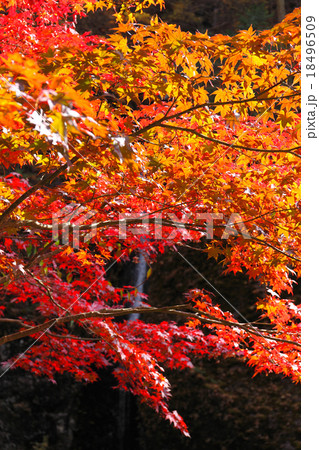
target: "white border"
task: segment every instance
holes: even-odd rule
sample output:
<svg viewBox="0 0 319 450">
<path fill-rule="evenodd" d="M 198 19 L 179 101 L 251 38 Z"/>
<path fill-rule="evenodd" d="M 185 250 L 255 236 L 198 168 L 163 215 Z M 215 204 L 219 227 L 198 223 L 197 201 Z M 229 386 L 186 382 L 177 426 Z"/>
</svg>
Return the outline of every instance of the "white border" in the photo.
<svg viewBox="0 0 319 450">
<path fill-rule="evenodd" d="M 314 94 L 319 101 L 319 5 L 316 0 L 302 0 L 302 9 L 301 31 L 302 35 L 302 122 L 302 244 L 302 306 L 303 310 L 302 335 L 302 450 L 312 450 L 319 447 L 319 364 L 318 360 L 319 348 L 319 290 L 317 284 L 319 277 L 319 264 L 318 260 L 319 252 L 318 238 L 316 232 L 319 221 L 319 203 L 318 199 L 319 191 L 318 187 L 319 173 L 319 137 L 315 139 L 308 139 L 307 132 L 307 119 L 309 107 L 307 103 L 309 94 Z M 316 78 L 306 77 L 306 37 L 306 16 L 314 16 L 316 25 L 315 64 Z M 319 136 L 319 106 L 316 110 L 316 135 Z"/>
</svg>

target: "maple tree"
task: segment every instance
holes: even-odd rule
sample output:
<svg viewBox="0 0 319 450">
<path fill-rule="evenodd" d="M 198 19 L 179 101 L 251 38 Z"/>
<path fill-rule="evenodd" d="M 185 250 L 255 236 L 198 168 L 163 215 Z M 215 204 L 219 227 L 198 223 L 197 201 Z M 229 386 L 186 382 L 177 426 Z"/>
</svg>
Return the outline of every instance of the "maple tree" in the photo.
<svg viewBox="0 0 319 450">
<path fill-rule="evenodd" d="M 54 380 L 54 373 L 70 372 L 77 380 L 95 381 L 98 368 L 112 365 L 119 385 L 137 395 L 187 435 L 187 427 L 177 412 L 168 410 L 170 386 L 161 366 L 181 369 L 192 367 L 191 357 L 236 356 L 254 366 L 256 371 L 281 373 L 298 382 L 300 378 L 300 308 L 286 294 L 292 294 L 295 277 L 300 277 L 300 9 L 296 10 L 270 30 L 256 32 L 251 27 L 233 37 L 184 32 L 153 17 L 148 25 L 136 24 L 134 14 L 153 4 L 164 6 L 162 0 L 127 1 L 45 0 L 1 0 L 0 5 L 0 122 L 1 126 L 0 159 L 3 170 L 0 180 L 1 235 L 0 248 L 1 291 L 0 324 L 5 327 L 0 345 L 29 336 L 27 351 L 5 362 L 4 368 L 21 367 Z M 263 322 L 251 323 L 222 310 L 214 293 L 195 288 L 169 307 L 156 306 L 145 294 L 141 304 L 134 303 L 139 291 L 136 287 L 113 287 L 108 279 L 108 272 L 114 263 L 143 255 L 150 266 L 158 253 L 188 245 L 190 241 L 207 256 L 224 263 L 225 273 L 242 271 L 266 287 L 268 295 L 255 301 Z M 78 19 L 100 8 L 113 10 L 118 27 L 107 37 L 78 34 L 75 27 Z M 159 314 L 167 313 L 168 321 L 157 323 L 143 322 L 143 314 Z M 128 320 L 128 314 L 139 313 L 139 320 Z"/>
</svg>

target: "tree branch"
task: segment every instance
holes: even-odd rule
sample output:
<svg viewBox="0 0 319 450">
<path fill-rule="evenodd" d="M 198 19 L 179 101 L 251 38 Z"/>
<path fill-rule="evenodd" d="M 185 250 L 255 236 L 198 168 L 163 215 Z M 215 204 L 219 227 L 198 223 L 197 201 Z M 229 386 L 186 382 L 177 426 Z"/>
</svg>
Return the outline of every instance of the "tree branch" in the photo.
<svg viewBox="0 0 319 450">
<path fill-rule="evenodd" d="M 204 323 L 215 325 L 234 327 L 242 329 L 248 333 L 261 337 L 265 339 L 294 345 L 299 347 L 301 346 L 298 342 L 286 339 L 278 338 L 274 336 L 268 335 L 269 331 L 265 330 L 259 331 L 258 328 L 252 327 L 248 324 L 243 324 L 222 319 L 217 318 L 213 316 L 205 317 L 202 316 L 200 311 L 196 313 L 181 311 L 181 309 L 193 308 L 186 304 L 181 304 L 179 305 L 164 307 L 140 307 L 132 308 L 110 309 L 105 309 L 98 311 L 93 311 L 65 316 L 59 317 L 21 331 L 0 338 L 0 346 L 6 343 L 42 332 L 46 333 L 48 331 L 54 326 L 72 321 L 87 319 L 91 318 L 104 320 L 102 319 L 127 315 L 135 313 L 139 314 L 148 313 L 161 313 L 163 312 L 180 316 L 187 318 L 195 318 Z"/>
<path fill-rule="evenodd" d="M 301 147 L 299 146 L 289 149 L 257 149 L 249 147 L 239 145 L 225 142 L 202 134 L 193 129 L 189 128 L 181 127 L 173 125 L 163 124 L 158 125 L 159 126 L 170 129 L 183 131 L 191 133 L 203 139 L 225 146 L 242 150 L 246 150 L 251 151 L 263 153 L 289 153 L 301 159 L 301 156 L 294 152 L 294 150 L 297 150 Z"/>
<path fill-rule="evenodd" d="M 261 102 L 271 100 L 279 100 L 296 96 L 300 96 L 300 91 L 289 95 L 279 97 L 277 96 L 275 97 L 259 98 L 260 95 L 262 95 L 270 90 L 280 84 L 284 80 L 272 86 L 266 90 L 255 96 L 248 99 L 237 100 L 220 102 L 208 102 L 194 106 L 180 112 L 173 114 L 170 116 L 165 115 L 161 118 L 156 121 L 137 131 L 132 134 L 133 137 L 138 136 L 155 127 L 160 125 L 162 122 L 173 119 L 178 118 L 186 114 L 205 107 L 214 107 L 239 104 L 254 102 Z"/>
<path fill-rule="evenodd" d="M 18 267 L 11 274 L 4 276 L 0 278 L 0 285 L 10 281 L 13 281 L 13 276 L 15 280 L 21 276 L 24 276 L 26 271 L 33 265 L 37 262 L 48 258 L 60 253 L 66 248 L 69 246 L 65 245 L 61 247 L 54 250 L 50 252 L 45 253 L 45 248 L 33 257 L 31 259 L 24 267 L 20 268 L 18 264 Z"/>
<path fill-rule="evenodd" d="M 251 237 L 251 240 L 253 240 L 257 242 L 262 245 L 269 247 L 278 252 L 286 256 L 287 257 L 299 262 L 301 262 L 301 259 L 294 256 L 290 255 L 283 251 L 279 249 L 270 243 L 254 237 Z"/>
<path fill-rule="evenodd" d="M 154 217 L 156 218 L 140 218 L 103 221 L 91 224 L 84 224 L 79 226 L 71 223 L 69 225 L 70 232 L 75 231 L 89 231 L 93 229 L 116 226 L 119 227 L 121 224 L 126 225 L 142 224 L 146 225 L 150 224 L 159 225 L 166 227 L 171 227 L 189 230 L 199 232 L 204 232 L 207 230 L 207 226 L 203 225 L 194 225 L 181 222 L 177 222 L 165 219 L 161 219 Z M 34 229 L 39 229 L 45 231 L 52 231 L 52 225 L 40 223 L 41 222 L 30 220 L 19 221 L 21 227 L 28 227 Z M 259 239 L 255 237 L 250 236 L 250 239 L 245 239 L 248 241 L 253 240 L 262 245 L 267 246 L 291 259 L 295 260 L 299 262 L 302 260 L 281 250 L 270 243 Z M 0 284 L 11 278 L 7 276 L 0 279 Z M 214 228 L 225 228 L 224 225 L 214 225 Z M 52 253 L 53 254 L 60 253 L 63 249 L 59 249 Z M 44 259 L 40 255 L 37 259 Z M 236 223 L 245 223 L 245 221 Z"/>
<path fill-rule="evenodd" d="M 30 277 L 34 279 L 37 284 L 45 290 L 52 304 L 53 304 L 59 309 L 61 309 L 68 313 L 68 310 L 62 306 L 57 302 L 55 300 L 52 295 L 51 291 L 48 286 L 45 285 L 42 281 L 42 280 L 37 277 L 28 269 L 26 269 L 26 271 L 29 275 Z"/>
<path fill-rule="evenodd" d="M 17 199 L 4 211 L 0 217 L 0 226 L 5 220 L 23 201 L 29 197 L 39 189 L 43 186 L 50 183 L 69 167 L 69 163 L 66 163 L 54 172 L 41 180 L 36 184 L 29 189 Z M 79 159 L 77 155 L 71 159 L 71 163 L 75 162 Z"/>
<path fill-rule="evenodd" d="M 0 323 L 6 323 L 10 324 L 15 325 L 26 328 L 32 328 L 32 326 L 30 325 L 28 325 L 22 322 L 23 321 L 19 319 L 5 318 L 0 318 Z"/>
</svg>

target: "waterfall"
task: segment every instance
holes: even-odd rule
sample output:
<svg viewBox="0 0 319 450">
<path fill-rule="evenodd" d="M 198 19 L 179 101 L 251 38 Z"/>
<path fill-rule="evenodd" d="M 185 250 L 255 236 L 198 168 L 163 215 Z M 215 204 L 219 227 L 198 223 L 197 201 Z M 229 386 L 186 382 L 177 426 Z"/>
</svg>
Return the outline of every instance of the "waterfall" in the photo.
<svg viewBox="0 0 319 450">
<path fill-rule="evenodd" d="M 119 390 L 119 403 L 118 428 L 119 450 L 124 450 L 133 449 L 132 445 L 134 445 L 131 434 L 136 432 L 132 428 L 132 414 L 134 410 L 134 400 L 132 399 L 130 394 L 123 390 Z M 136 287 L 137 292 L 133 302 L 132 307 L 136 307 L 140 306 L 142 299 L 141 294 L 144 293 L 144 285 L 147 275 L 147 263 L 143 253 L 139 251 L 138 258 L 138 263 L 134 264 L 131 273 L 131 281 L 129 284 Z M 138 313 L 129 314 L 128 321 L 129 322 L 136 320 L 140 317 Z"/>
<path fill-rule="evenodd" d="M 140 305 L 142 301 L 141 295 L 144 291 L 144 283 L 146 279 L 147 273 L 147 263 L 144 256 L 142 252 L 140 252 L 138 258 L 139 258 L 138 262 L 135 266 L 134 271 L 134 285 L 135 285 L 137 289 L 137 293 L 135 296 L 134 301 L 132 306 L 135 307 L 141 306 Z M 137 320 L 139 318 L 139 314 L 138 313 L 134 313 L 129 316 L 128 320 L 131 321 Z"/>
</svg>

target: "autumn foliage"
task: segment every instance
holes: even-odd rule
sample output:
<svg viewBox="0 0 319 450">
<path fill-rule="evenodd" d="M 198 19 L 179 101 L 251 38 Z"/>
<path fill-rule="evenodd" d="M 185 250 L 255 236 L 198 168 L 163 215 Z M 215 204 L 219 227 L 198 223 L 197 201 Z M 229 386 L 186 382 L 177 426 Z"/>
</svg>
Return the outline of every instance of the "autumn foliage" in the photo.
<svg viewBox="0 0 319 450">
<path fill-rule="evenodd" d="M 270 31 L 257 32 L 250 28 L 234 36 L 191 34 L 153 18 L 149 25 L 137 25 L 133 14 L 155 3 L 164 6 L 161 0 L 130 1 L 42 0 L 1 0 L 0 5 L 0 162 L 2 166 L 0 181 L 1 234 L 0 239 L 1 307 L 2 344 L 27 337 L 25 353 L 13 356 L 3 367 L 21 367 L 54 380 L 55 373 L 70 372 L 77 380 L 96 381 L 98 368 L 112 366 L 119 385 L 137 395 L 188 435 L 186 425 L 176 411 L 170 411 L 167 404 L 171 389 L 162 367 L 185 369 L 192 366 L 192 357 L 236 356 L 254 366 L 256 371 L 281 373 L 297 382 L 300 377 L 300 308 L 290 299 L 295 281 L 300 275 L 300 11 L 296 10 Z M 203 258 L 213 257 L 224 265 L 226 273 L 242 271 L 266 287 L 267 296 L 255 299 L 261 320 L 252 324 L 237 315 L 220 309 L 217 294 L 195 288 L 166 308 L 156 305 L 146 295 L 136 308 L 137 287 L 113 287 L 107 277 L 112 264 L 143 255 L 149 264 L 169 247 L 177 251 L 189 244 L 203 250 Z M 77 34 L 75 23 L 89 12 L 107 8 L 115 14 L 117 28 L 107 37 Z M 213 234 L 206 235 L 207 217 L 215 216 Z M 132 311 L 140 313 L 139 320 L 127 320 Z M 154 317 L 154 323 L 142 321 L 145 313 Z M 167 321 L 159 323 L 155 317 L 167 313 Z M 126 216 L 125 237 L 120 233 Z"/>
</svg>

